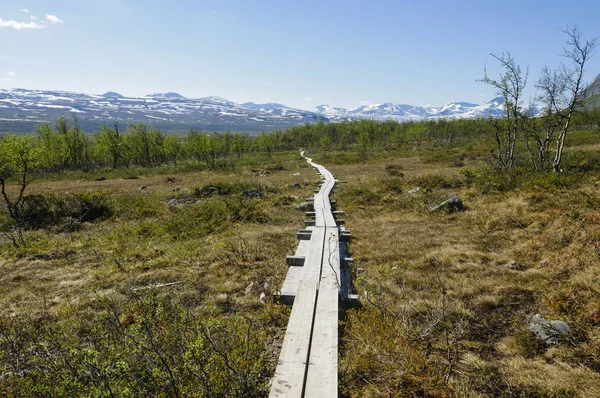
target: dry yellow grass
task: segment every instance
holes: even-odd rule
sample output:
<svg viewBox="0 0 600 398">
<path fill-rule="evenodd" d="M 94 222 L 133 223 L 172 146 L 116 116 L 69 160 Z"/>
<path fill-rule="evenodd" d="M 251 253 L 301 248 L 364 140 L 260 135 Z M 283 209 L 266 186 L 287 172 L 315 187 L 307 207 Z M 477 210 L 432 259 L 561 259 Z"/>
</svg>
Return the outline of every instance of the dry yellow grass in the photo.
<svg viewBox="0 0 600 398">
<path fill-rule="evenodd" d="M 539 192 L 534 189 L 484 195 L 469 186 L 433 189 L 437 195 L 459 194 L 467 207 L 466 212 L 451 214 L 429 214 L 426 193 L 412 198 L 409 194 L 389 195 L 377 182 L 391 177 L 385 172 L 388 164 L 402 165 L 404 192 L 415 187 L 421 177 L 434 176 L 451 180 L 460 177 L 460 169 L 437 163 L 424 163 L 417 157 L 403 159 L 383 159 L 360 165 L 331 166 L 335 176 L 348 183 L 342 185 L 337 196 L 339 206 L 347 211 L 346 220 L 354 239 L 350 247 L 357 266 L 365 270 L 358 283 L 361 297 L 378 295 L 380 302 L 366 302 L 364 311 L 376 310 L 381 315 L 369 322 L 383 322 L 396 331 L 393 338 L 402 340 L 405 326 L 403 316 L 416 316 L 419 309 L 435 307 L 440 301 L 439 274 L 443 274 L 444 287 L 451 302 L 449 327 L 463 328 L 458 350 L 463 365 L 454 365 L 448 384 L 442 388 L 436 382 L 449 368 L 449 361 L 443 356 L 446 349 L 442 331 L 438 339 L 429 340 L 430 348 L 414 346 L 414 350 L 430 353 L 431 357 L 422 363 L 426 372 L 414 374 L 410 383 L 404 375 L 391 376 L 384 354 L 380 353 L 363 359 L 367 364 L 352 363 L 358 355 L 356 351 L 368 351 L 379 345 L 377 336 L 366 335 L 357 340 L 355 331 L 362 330 L 361 319 L 352 317 L 346 326 L 346 350 L 342 359 L 350 396 L 410 396 L 410 390 L 433 396 L 572 396 L 599 396 L 600 382 L 597 364 L 600 358 L 599 331 L 600 286 L 598 276 L 600 260 L 592 241 L 600 235 L 600 221 L 596 210 L 586 205 L 583 195 L 598 197 L 600 190 L 593 184 L 577 189 Z M 535 343 L 535 337 L 526 329 L 528 317 L 540 312 L 549 318 L 565 320 L 575 329 L 571 341 L 554 348 Z M 361 204 L 359 187 L 378 193 L 378 201 Z M 399 368 L 406 366 L 403 357 L 391 355 Z M 407 305 L 407 301 L 424 302 L 425 306 Z M 365 372 L 364 381 L 356 381 L 356 376 Z M 516 261 L 513 267 L 506 266 L 512 260 Z M 433 359 L 436 353 L 441 353 L 441 358 Z M 579 218 L 572 218 L 575 209 Z"/>
<path fill-rule="evenodd" d="M 358 164 L 332 165 L 316 157 L 342 181 L 335 196 L 353 237 L 349 252 L 356 260 L 353 267 L 365 270 L 355 281 L 364 308 L 348 312 L 342 323 L 341 390 L 351 397 L 399 396 L 474 397 L 499 396 L 600 396 L 600 260 L 593 243 L 600 242 L 600 217 L 593 200 L 600 195 L 598 178 L 583 187 L 555 190 L 534 186 L 506 192 L 485 194 L 464 182 L 463 169 L 443 163 L 425 162 L 419 157 L 394 158 L 388 155 Z M 159 210 L 147 218 L 126 217 L 85 225 L 80 231 L 49 234 L 47 229 L 30 233 L 31 244 L 0 259 L 0 310 L 4 316 L 48 307 L 57 313 L 72 303 L 87 303 L 100 296 L 119 295 L 123 290 L 172 282 L 182 283 L 160 289 L 182 298 L 192 309 L 210 304 L 225 310 L 231 306 L 250 313 L 260 307 L 260 292 L 270 295 L 279 288 L 286 273 L 285 257 L 296 247 L 295 231 L 302 227 L 303 213 L 275 202 L 278 197 L 290 196 L 297 202 L 311 193 L 314 186 L 292 187 L 295 182 L 316 181 L 316 177 L 295 154 L 286 155 L 287 169 L 259 177 L 245 170 L 238 173 L 198 172 L 173 174 L 177 181 L 169 184 L 165 175 L 128 180 L 38 182 L 31 185 L 30 193 L 106 191 L 112 195 L 145 198 Z M 166 199 L 221 180 L 259 183 L 274 189 L 259 207 L 270 218 L 268 223 L 239 223 L 202 237 L 177 240 L 155 231 L 170 218 Z M 569 340 L 551 348 L 539 343 L 527 328 L 527 319 L 537 313 L 567 321 L 574 330 Z M 429 203 L 454 193 L 462 197 L 467 211 L 453 214 L 430 214 Z M 413 196 L 406 192 L 420 184 L 432 185 Z M 272 338 L 272 347 L 279 345 L 284 326 Z M 396 176 L 385 170 L 387 165 L 395 165 Z M 269 354 L 276 360 L 277 350 Z"/>
</svg>

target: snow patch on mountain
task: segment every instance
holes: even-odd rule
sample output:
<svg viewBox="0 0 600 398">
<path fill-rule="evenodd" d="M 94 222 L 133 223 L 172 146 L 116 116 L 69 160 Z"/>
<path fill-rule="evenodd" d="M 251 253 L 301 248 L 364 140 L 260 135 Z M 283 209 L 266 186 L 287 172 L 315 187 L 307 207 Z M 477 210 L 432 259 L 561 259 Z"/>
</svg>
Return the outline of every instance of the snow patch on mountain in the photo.
<svg viewBox="0 0 600 398">
<path fill-rule="evenodd" d="M 221 97 L 214 96 L 192 99 L 173 92 L 151 94 L 144 97 L 125 97 L 115 92 L 108 92 L 101 95 L 47 90 L 0 89 L 0 118 L 6 131 L 26 132 L 31 130 L 36 122 L 53 122 L 61 115 L 77 114 L 81 125 L 88 130 L 98 129 L 102 124 L 118 121 L 125 123 L 147 122 L 165 130 L 186 130 L 193 128 L 214 131 L 271 131 L 308 123 L 368 119 L 380 121 L 391 120 L 399 122 L 444 119 L 470 119 L 501 116 L 505 113 L 504 98 L 497 97 L 482 105 L 465 102 L 453 102 L 440 107 L 424 107 L 390 102 L 364 105 L 349 109 L 321 104 L 313 111 L 292 108 L 282 104 L 269 102 L 248 102 L 240 104 Z M 531 114 L 536 115 L 544 110 L 536 105 L 531 108 Z"/>
<path fill-rule="evenodd" d="M 350 109 L 340 108 L 334 108 L 328 105 L 320 105 L 315 108 L 315 112 L 319 113 L 327 117 L 332 121 L 337 121 L 359 119 L 370 119 L 379 121 L 392 120 L 400 122 L 443 119 L 472 119 L 490 117 L 498 117 L 503 115 L 505 111 L 504 101 L 504 97 L 497 97 L 482 105 L 466 102 L 452 102 L 439 107 L 425 107 L 402 104 L 398 104 L 390 102 L 377 104 L 364 105 Z M 529 110 L 530 114 L 535 115 L 539 115 L 544 109 L 538 105 L 533 105 Z"/>
<path fill-rule="evenodd" d="M 243 106 L 249 109 L 266 109 L 264 110 L 273 109 L 290 109 L 290 108 L 282 104 L 277 103 L 263 102 L 265 103 L 257 102 L 246 102 L 241 104 Z"/>
<path fill-rule="evenodd" d="M 158 93 L 148 94 L 146 97 L 157 99 L 186 99 L 186 97 L 174 92 L 169 92 L 165 93 Z"/>
<path fill-rule="evenodd" d="M 215 96 L 193 99 L 186 98 L 176 93 L 157 93 L 142 97 L 124 97 L 115 92 L 109 92 L 102 95 L 77 93 L 62 91 L 11 89 L 0 89 L 0 118 L 14 123 L 2 123 L 5 129 L 23 132 L 31 131 L 33 123 L 48 122 L 52 123 L 61 115 L 77 114 L 81 125 L 87 130 L 98 129 L 103 123 L 111 123 L 117 120 L 125 124 L 129 123 L 146 122 L 165 130 L 186 130 L 193 128 L 214 131 L 244 131 L 257 132 L 288 128 L 292 126 L 328 119 L 317 113 L 288 107 L 280 104 L 267 104 L 243 105 Z M 21 124 L 23 120 L 31 121 L 26 125 Z"/>
</svg>

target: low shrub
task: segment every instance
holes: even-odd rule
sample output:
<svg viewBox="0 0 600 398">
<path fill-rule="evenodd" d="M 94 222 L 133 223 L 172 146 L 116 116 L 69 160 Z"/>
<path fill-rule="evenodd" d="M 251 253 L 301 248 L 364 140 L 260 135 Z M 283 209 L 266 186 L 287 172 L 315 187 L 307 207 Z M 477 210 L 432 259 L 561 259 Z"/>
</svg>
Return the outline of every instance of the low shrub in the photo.
<svg viewBox="0 0 600 398">
<path fill-rule="evenodd" d="M 172 299 L 151 292 L 142 296 L 130 292 L 127 298 L 115 300 L 101 299 L 90 309 L 70 308 L 60 316 L 44 313 L 40 316 L 25 315 L 18 317 L 0 319 L 0 396 L 165 396 L 258 397 L 267 395 L 269 377 L 273 370 L 274 362 L 270 355 L 268 333 L 274 326 L 268 323 L 272 318 L 269 305 L 260 313 L 249 316 L 232 315 L 227 317 L 195 314 Z"/>
<path fill-rule="evenodd" d="M 350 187 L 344 190 L 343 195 L 344 201 L 348 203 L 359 205 L 376 205 L 381 203 L 381 197 L 380 193 L 369 187 L 363 186 L 358 186 L 356 187 Z"/>
<path fill-rule="evenodd" d="M 382 179 L 379 181 L 380 185 L 381 186 L 383 191 L 388 192 L 394 194 L 401 194 L 403 191 L 403 182 L 402 178 L 396 177 L 392 178 L 386 178 Z"/>
<path fill-rule="evenodd" d="M 199 187 L 194 190 L 194 195 L 201 198 L 210 197 L 215 195 L 222 196 L 238 194 L 242 194 L 245 192 L 255 192 L 264 197 L 266 192 L 269 192 L 269 189 L 261 184 L 258 184 L 246 182 L 214 182 L 216 183 L 209 184 L 202 187 Z"/>
<path fill-rule="evenodd" d="M 268 216 L 258 208 L 259 199 L 244 199 L 236 198 L 224 200 L 200 202 L 191 206 L 171 208 L 171 217 L 165 222 L 164 227 L 167 233 L 175 239 L 181 239 L 198 238 L 206 236 L 232 223 L 247 222 L 265 223 L 269 221 Z"/>
<path fill-rule="evenodd" d="M 107 192 L 95 192 L 93 193 L 82 193 L 70 194 L 63 196 L 59 196 L 55 194 L 31 195 L 25 196 L 20 208 L 20 220 L 18 220 L 21 228 L 30 229 L 36 229 L 58 225 L 68 220 L 71 220 L 79 223 L 84 222 L 91 222 L 106 219 L 110 217 L 114 214 L 114 206 Z"/>
<path fill-rule="evenodd" d="M 404 177 L 404 173 L 401 171 L 405 169 L 402 165 L 396 164 L 388 164 L 390 165 L 386 165 L 385 169 L 386 173 L 392 176 L 399 177 Z"/>
<path fill-rule="evenodd" d="M 463 179 L 456 177 L 452 177 L 435 174 L 428 175 L 422 175 L 410 180 L 411 185 L 420 187 L 425 190 L 442 189 L 449 189 L 462 187 L 464 183 Z"/>
</svg>

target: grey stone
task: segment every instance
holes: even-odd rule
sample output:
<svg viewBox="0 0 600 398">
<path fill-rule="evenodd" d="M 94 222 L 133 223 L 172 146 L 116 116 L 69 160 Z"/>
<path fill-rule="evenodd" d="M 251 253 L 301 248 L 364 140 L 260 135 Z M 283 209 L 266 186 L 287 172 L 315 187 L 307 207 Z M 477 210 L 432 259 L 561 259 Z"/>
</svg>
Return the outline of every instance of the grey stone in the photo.
<svg viewBox="0 0 600 398">
<path fill-rule="evenodd" d="M 462 200 L 458 197 L 455 196 L 437 205 L 433 205 L 429 207 L 430 212 L 445 211 L 449 213 L 453 213 L 455 212 L 464 210 L 464 206 Z"/>
<path fill-rule="evenodd" d="M 408 191 L 407 192 L 408 194 L 413 195 L 418 195 L 420 192 L 421 188 L 420 187 L 416 187 L 412 189 L 411 189 Z"/>
<path fill-rule="evenodd" d="M 519 270 L 519 271 L 524 269 L 524 266 L 516 261 L 514 260 L 510 260 L 508 263 L 504 264 L 504 267 L 514 270 Z"/>
<path fill-rule="evenodd" d="M 246 198 L 253 199 L 261 199 L 265 197 L 265 195 L 263 192 L 256 190 L 248 190 L 242 192 L 242 196 Z"/>
<path fill-rule="evenodd" d="M 143 185 L 138 189 L 142 190 L 146 190 L 148 187 Z"/>
<path fill-rule="evenodd" d="M 313 209 L 313 203 L 309 202 L 302 202 L 294 206 L 295 208 L 295 209 L 303 211 L 309 211 Z"/>
<path fill-rule="evenodd" d="M 365 272 L 364 268 L 359 267 L 356 272 L 357 276 L 363 274 Z"/>
<path fill-rule="evenodd" d="M 251 292 L 254 285 L 254 282 L 252 282 L 246 287 L 245 291 L 245 295 L 247 295 Z"/>
<path fill-rule="evenodd" d="M 292 175 L 297 177 L 302 175 L 301 174 L 297 172 Z"/>
<path fill-rule="evenodd" d="M 265 303 L 266 301 L 266 295 L 263 291 L 260 296 L 259 300 L 261 303 Z"/>
<path fill-rule="evenodd" d="M 187 205 L 195 203 L 198 200 L 189 198 L 182 198 L 178 199 L 174 198 L 167 201 L 167 204 L 172 206 L 179 205 Z"/>
<path fill-rule="evenodd" d="M 532 332 L 541 340 L 548 344 L 557 344 L 567 336 L 571 331 L 569 326 L 566 322 L 558 320 L 546 320 L 540 313 L 533 316 L 528 325 L 528 329 Z"/>
</svg>

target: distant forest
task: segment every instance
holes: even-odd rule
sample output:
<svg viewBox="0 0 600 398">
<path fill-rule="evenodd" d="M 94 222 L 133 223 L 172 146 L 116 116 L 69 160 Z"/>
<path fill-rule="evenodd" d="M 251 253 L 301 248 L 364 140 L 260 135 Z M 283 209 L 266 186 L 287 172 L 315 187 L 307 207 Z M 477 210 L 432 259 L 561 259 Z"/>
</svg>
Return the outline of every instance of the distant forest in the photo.
<svg viewBox="0 0 600 398">
<path fill-rule="evenodd" d="M 295 150 L 299 148 L 314 149 L 329 152 L 354 148 L 358 158 L 367 158 L 374 149 L 395 150 L 418 146 L 451 147 L 460 142 L 476 139 L 480 141 L 493 139 L 492 129 L 498 128 L 498 124 L 511 123 L 506 119 L 448 120 L 409 122 L 401 123 L 393 121 L 378 122 L 369 120 L 329 123 L 319 122 L 252 136 L 246 133 L 215 133 L 191 130 L 185 135 L 164 132 L 150 125 L 142 123 L 137 124 L 105 126 L 92 133 L 84 131 L 75 116 L 71 118 L 61 117 L 53 124 L 46 123 L 36 126 L 33 134 L 18 136 L 8 134 L 0 135 L 0 144 L 16 140 L 25 140 L 27 145 L 40 153 L 36 158 L 40 168 L 47 171 L 84 170 L 138 166 L 149 167 L 186 162 L 201 162 L 203 167 L 214 168 L 224 167 L 232 158 L 240 158 L 248 154 L 262 153 L 270 157 L 274 151 Z M 575 113 L 572 122 L 572 128 L 590 130 L 600 133 L 600 109 Z M 529 122 L 528 132 L 543 130 L 545 118 L 532 118 Z"/>
</svg>

